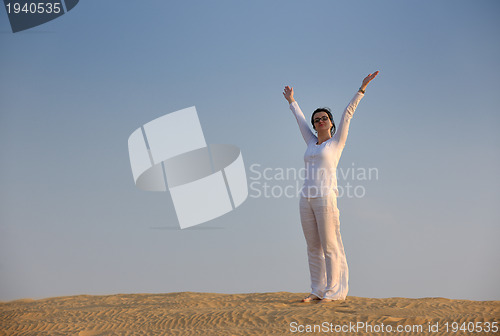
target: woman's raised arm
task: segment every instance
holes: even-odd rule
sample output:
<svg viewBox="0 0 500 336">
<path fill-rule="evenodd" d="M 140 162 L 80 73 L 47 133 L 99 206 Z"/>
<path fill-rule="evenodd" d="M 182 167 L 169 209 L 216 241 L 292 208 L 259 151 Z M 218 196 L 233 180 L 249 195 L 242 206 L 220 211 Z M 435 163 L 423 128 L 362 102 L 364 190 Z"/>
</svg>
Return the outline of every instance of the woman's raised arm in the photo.
<svg viewBox="0 0 500 336">
<path fill-rule="evenodd" d="M 298 104 L 293 97 L 294 92 L 293 91 L 293 87 L 286 86 L 283 93 L 284 97 L 288 101 L 290 109 L 291 109 L 295 116 L 300 130 L 306 144 L 309 144 L 310 141 L 317 141 L 317 138 L 312 131 L 311 131 L 303 113 L 302 112 Z"/>
<path fill-rule="evenodd" d="M 352 118 L 358 104 L 365 92 L 365 90 L 369 82 L 375 78 L 378 75 L 379 71 L 377 71 L 372 74 L 370 74 L 363 79 L 362 84 L 358 91 L 351 100 L 345 109 L 342 116 L 339 124 L 338 129 L 334 136 L 334 141 L 338 142 L 340 148 L 343 149 L 345 145 L 348 133 L 351 118 Z"/>
</svg>

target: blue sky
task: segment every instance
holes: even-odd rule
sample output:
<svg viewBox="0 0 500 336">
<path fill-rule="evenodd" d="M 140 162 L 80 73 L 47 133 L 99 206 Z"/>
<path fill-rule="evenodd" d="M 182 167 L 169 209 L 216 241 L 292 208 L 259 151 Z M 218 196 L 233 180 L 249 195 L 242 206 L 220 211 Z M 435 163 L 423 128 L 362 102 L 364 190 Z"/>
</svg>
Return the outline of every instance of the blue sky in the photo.
<svg viewBox="0 0 500 336">
<path fill-rule="evenodd" d="M 370 297 L 441 297 L 478 300 L 500 300 L 498 259 L 500 252 L 496 239 L 500 235 L 499 122 L 497 99 L 500 50 L 498 42 L 500 4 L 496 1 L 309 1 L 205 1 L 183 2 L 147 1 L 109 1 L 81 1 L 70 13 L 38 27 L 13 35 L 4 10 L 0 11 L 0 300 L 83 294 L 154 293 L 185 291 L 232 293 L 284 291 L 309 292 L 309 281 L 305 243 L 300 226 L 297 198 L 250 198 L 234 211 L 194 229 L 180 230 L 169 193 L 142 192 L 133 184 L 126 139 L 138 127 L 165 114 L 195 105 L 208 143 L 234 144 L 241 149 L 249 179 L 253 163 L 263 168 L 302 168 L 305 145 L 281 91 L 286 84 L 294 87 L 295 97 L 307 117 L 317 106 L 331 106 L 336 120 L 367 74 L 380 69 L 380 74 L 370 85 L 353 118 L 339 168 L 377 168 L 379 179 L 366 181 L 338 180 L 341 186 L 349 182 L 364 188 L 365 197 L 339 197 L 341 230 L 350 271 L 350 295 Z M 282 186 L 296 181 L 270 181 Z M 190 128 L 189 119 L 181 127 Z"/>
</svg>

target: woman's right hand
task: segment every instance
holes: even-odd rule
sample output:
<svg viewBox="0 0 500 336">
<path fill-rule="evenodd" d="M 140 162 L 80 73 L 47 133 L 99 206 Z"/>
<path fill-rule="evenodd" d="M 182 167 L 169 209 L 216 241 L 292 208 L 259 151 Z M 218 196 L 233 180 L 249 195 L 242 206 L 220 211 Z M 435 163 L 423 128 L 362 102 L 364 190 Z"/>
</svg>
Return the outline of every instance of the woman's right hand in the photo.
<svg viewBox="0 0 500 336">
<path fill-rule="evenodd" d="M 294 92 L 293 91 L 293 87 L 285 86 L 283 94 L 285 98 L 289 103 L 290 104 L 295 101 L 293 97 Z"/>
</svg>

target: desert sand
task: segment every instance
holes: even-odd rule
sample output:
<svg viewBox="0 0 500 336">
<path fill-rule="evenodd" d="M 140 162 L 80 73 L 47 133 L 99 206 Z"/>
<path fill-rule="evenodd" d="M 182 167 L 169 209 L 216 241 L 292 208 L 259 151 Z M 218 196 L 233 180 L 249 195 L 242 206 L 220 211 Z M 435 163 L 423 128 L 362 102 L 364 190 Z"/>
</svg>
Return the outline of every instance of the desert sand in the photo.
<svg viewBox="0 0 500 336">
<path fill-rule="evenodd" d="M 405 298 L 388 298 L 380 299 L 349 296 L 346 300 L 328 303 L 313 302 L 304 304 L 299 300 L 307 294 L 286 292 L 241 294 L 222 294 L 182 292 L 165 294 L 121 294 L 105 296 L 84 295 L 33 300 L 26 299 L 0 303 L 0 335 L 78 335 L 82 336 L 101 335 L 299 335 L 499 335 L 495 331 L 500 321 L 500 301 L 475 301 L 432 298 L 411 299 Z M 460 327 L 470 329 L 463 332 Z M 458 328 L 457 332 L 453 332 L 453 327 Z"/>
</svg>

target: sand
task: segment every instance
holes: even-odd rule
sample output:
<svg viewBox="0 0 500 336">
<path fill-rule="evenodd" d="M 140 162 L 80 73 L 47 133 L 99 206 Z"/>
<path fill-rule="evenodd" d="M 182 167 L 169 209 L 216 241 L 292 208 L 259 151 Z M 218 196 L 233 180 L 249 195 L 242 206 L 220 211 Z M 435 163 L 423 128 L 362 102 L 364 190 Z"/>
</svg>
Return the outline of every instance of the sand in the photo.
<svg viewBox="0 0 500 336">
<path fill-rule="evenodd" d="M 494 330 L 500 322 L 500 301 L 480 301 L 454 300 L 443 298 L 423 298 L 419 299 L 397 298 L 378 299 L 349 296 L 347 300 L 329 303 L 303 303 L 299 300 L 307 294 L 286 292 L 241 294 L 222 294 L 183 292 L 164 294 L 123 294 L 104 296 L 85 295 L 32 300 L 26 299 L 0 303 L 0 335 L 78 335 L 82 336 L 101 335 L 290 335 L 499 335 Z M 470 328 L 461 332 L 460 327 Z M 457 332 L 453 332 L 453 327 L 458 327 Z M 489 326 L 490 332 L 484 332 Z M 484 330 L 479 332 L 479 326 Z"/>
</svg>

